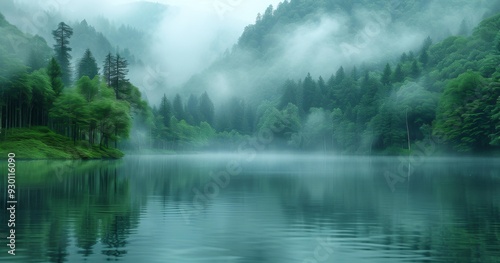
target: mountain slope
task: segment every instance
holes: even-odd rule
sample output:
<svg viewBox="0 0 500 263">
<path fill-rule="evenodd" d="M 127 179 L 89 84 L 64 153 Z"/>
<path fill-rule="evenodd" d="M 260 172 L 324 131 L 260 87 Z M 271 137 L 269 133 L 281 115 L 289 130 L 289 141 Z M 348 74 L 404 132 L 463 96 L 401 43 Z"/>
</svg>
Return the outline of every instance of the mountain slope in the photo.
<svg viewBox="0 0 500 263">
<path fill-rule="evenodd" d="M 234 48 L 207 70 L 191 78 L 183 88 L 185 93 L 199 93 L 205 91 L 225 97 L 238 96 L 250 98 L 257 101 L 264 98 L 275 97 L 279 85 L 288 78 L 295 79 L 309 72 L 315 76 L 328 76 L 342 66 L 347 69 L 357 66 L 367 70 L 389 59 L 396 60 L 402 52 L 411 50 L 417 52 L 425 38 L 429 35 L 435 42 L 453 34 L 463 33 L 469 34 L 471 30 L 485 16 L 491 15 L 493 10 L 498 10 L 498 1 L 471 2 L 462 0 L 440 1 L 435 0 L 419 1 L 412 0 L 398 1 L 382 1 L 354 0 L 350 1 L 332 0 L 315 1 L 311 0 L 293 0 L 280 3 L 276 9 L 269 7 L 263 14 L 258 16 L 255 24 L 247 26 Z"/>
</svg>

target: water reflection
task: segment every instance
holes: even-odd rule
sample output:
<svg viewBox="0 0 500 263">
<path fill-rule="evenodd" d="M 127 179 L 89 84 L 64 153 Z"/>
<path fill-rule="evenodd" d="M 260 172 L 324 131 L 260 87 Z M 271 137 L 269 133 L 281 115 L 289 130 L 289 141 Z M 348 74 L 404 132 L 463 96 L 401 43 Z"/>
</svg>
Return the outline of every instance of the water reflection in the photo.
<svg viewBox="0 0 500 263">
<path fill-rule="evenodd" d="M 396 158 L 361 158 L 306 156 L 261 156 L 249 162 L 234 156 L 211 155 L 207 156 L 130 156 L 121 161 L 90 161 L 86 162 L 34 161 L 18 163 L 18 194 L 17 255 L 11 258 L 6 252 L 0 255 L 1 262 L 102 262 L 106 261 L 145 262 L 494 262 L 500 261 L 500 165 L 492 159 L 466 159 L 438 158 L 428 159 L 415 166 L 411 177 L 397 184 L 393 193 L 384 177 L 388 172 L 397 173 L 400 160 Z M 231 160 L 239 161 L 241 172 L 228 178 L 227 186 L 222 187 L 214 175 L 225 170 Z M 1 182 L 2 205 L 5 210 L 5 182 Z M 0 228 L 4 234 L 9 229 L 3 223 Z M 2 222 L 6 222 L 8 214 L 2 213 Z M 218 191 L 212 186 L 219 184 Z M 6 169 L 2 163 L 0 169 Z"/>
</svg>

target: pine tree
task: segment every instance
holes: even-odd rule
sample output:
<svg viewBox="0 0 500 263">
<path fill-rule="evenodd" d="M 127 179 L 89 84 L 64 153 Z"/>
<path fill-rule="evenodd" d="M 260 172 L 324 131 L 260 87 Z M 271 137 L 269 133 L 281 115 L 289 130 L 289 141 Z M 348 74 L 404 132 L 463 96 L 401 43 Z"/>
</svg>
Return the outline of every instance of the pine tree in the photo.
<svg viewBox="0 0 500 263">
<path fill-rule="evenodd" d="M 425 68 L 429 61 L 429 53 L 428 51 L 432 44 L 432 39 L 429 37 L 427 37 L 424 41 L 420 54 L 419 60 Z"/>
<path fill-rule="evenodd" d="M 424 67 L 428 64 L 429 60 L 429 54 L 427 50 L 423 50 L 420 55 L 419 57 L 419 61 L 421 62 Z"/>
<path fill-rule="evenodd" d="M 69 40 L 73 34 L 73 29 L 69 26 L 63 22 L 60 22 L 56 30 L 52 31 L 52 35 L 53 35 L 56 42 L 54 46 L 54 50 L 56 55 L 56 59 L 59 64 L 61 68 L 62 75 L 62 79 L 63 83 L 67 86 L 71 84 L 71 68 L 70 61 L 72 57 L 69 52 L 72 50 L 69 46 Z"/>
<path fill-rule="evenodd" d="M 295 105 L 298 105 L 298 89 L 297 85 L 294 81 L 290 80 L 287 80 L 283 86 L 284 90 L 283 94 L 281 98 L 279 107 L 282 109 L 286 107 L 289 103 L 291 103 Z"/>
<path fill-rule="evenodd" d="M 466 20 L 464 18 L 461 23 L 458 31 L 458 35 L 463 36 L 467 36 L 469 35 L 469 31 L 470 31 Z"/>
<path fill-rule="evenodd" d="M 194 125 L 198 125 L 200 121 L 199 115 L 200 115 L 198 111 L 199 109 L 199 103 L 198 98 L 194 95 L 192 93 L 188 99 L 185 110 L 186 120 L 189 124 Z"/>
<path fill-rule="evenodd" d="M 387 63 L 384 70 L 383 74 L 381 78 L 381 83 L 384 85 L 389 85 L 391 84 L 391 80 L 392 70 L 389 64 L 390 63 Z"/>
<path fill-rule="evenodd" d="M 317 91 L 316 85 L 309 72 L 307 76 L 304 80 L 303 85 L 303 109 L 306 114 L 310 109 L 310 108 L 314 106 L 316 101 L 316 97 Z"/>
<path fill-rule="evenodd" d="M 111 76 L 111 86 L 115 91 L 117 99 L 125 99 L 129 95 L 128 80 L 126 76 L 128 72 L 127 65 L 128 67 L 128 62 L 124 58 L 117 54 L 114 60 L 113 69 Z"/>
<path fill-rule="evenodd" d="M 405 78 L 405 77 L 404 73 L 402 69 L 402 66 L 399 62 L 393 74 L 393 82 L 397 83 L 399 82 L 403 82 Z"/>
<path fill-rule="evenodd" d="M 47 68 L 47 73 L 49 77 L 51 86 L 56 96 L 60 95 L 64 87 L 61 77 L 62 77 L 61 69 L 55 58 L 52 58 L 49 62 L 49 64 Z"/>
<path fill-rule="evenodd" d="M 97 65 L 97 63 L 94 57 L 89 49 L 86 49 L 86 50 L 83 57 L 82 58 L 79 62 L 78 66 L 77 79 L 79 79 L 84 76 L 88 76 L 91 80 L 92 79 L 97 75 L 98 75 L 99 69 Z"/>
<path fill-rule="evenodd" d="M 424 41 L 422 48 L 422 50 L 427 50 L 425 51 L 429 50 L 429 49 L 431 46 L 433 42 L 431 38 L 430 37 L 429 35 Z"/>
<path fill-rule="evenodd" d="M 201 95 L 199 105 L 200 120 L 208 123 L 212 126 L 214 125 L 215 111 L 214 105 L 213 103 L 206 92 L 205 92 Z"/>
<path fill-rule="evenodd" d="M 242 118 L 244 118 L 245 108 L 245 101 L 242 99 L 235 97 L 234 97 L 230 100 L 229 105 L 229 118 L 230 128 L 231 130 L 235 130 L 240 132 L 244 131 L 244 126 L 245 120 Z"/>
<path fill-rule="evenodd" d="M 130 95 L 131 89 L 129 81 L 126 77 L 128 72 L 128 62 L 122 57 L 118 54 L 115 56 L 111 55 L 109 52 L 104 61 L 103 73 L 106 80 L 107 85 L 115 90 L 116 99 L 121 100 L 125 100 Z"/>
<path fill-rule="evenodd" d="M 400 58 L 400 62 L 403 63 L 407 61 L 408 60 L 408 56 L 405 51 L 401 56 Z"/>
<path fill-rule="evenodd" d="M 185 119 L 184 109 L 183 105 L 182 100 L 179 94 L 176 94 L 176 95 L 173 102 L 173 113 L 174 115 L 179 121 Z"/>
<path fill-rule="evenodd" d="M 341 83 L 345 78 L 345 72 L 343 67 L 341 66 L 337 71 L 335 75 L 335 84 L 337 84 L 337 85 Z"/>
<path fill-rule="evenodd" d="M 415 79 L 419 78 L 421 71 L 419 66 L 417 60 L 414 59 L 412 63 L 411 70 L 411 76 Z"/>
<path fill-rule="evenodd" d="M 171 112 L 171 108 L 170 103 L 167 98 L 165 94 L 164 95 L 162 98 L 160 105 L 158 109 L 158 113 L 162 118 L 162 124 L 166 127 L 170 127 Z"/>
<path fill-rule="evenodd" d="M 356 66 L 354 66 L 351 72 L 351 78 L 355 81 L 357 81 L 359 77 L 358 75 L 358 71 Z"/>
<path fill-rule="evenodd" d="M 103 74 L 106 81 L 106 83 L 110 88 L 111 86 L 112 82 L 112 77 L 114 70 L 114 65 L 115 57 L 110 53 L 107 54 L 104 61 L 103 72 Z"/>
</svg>

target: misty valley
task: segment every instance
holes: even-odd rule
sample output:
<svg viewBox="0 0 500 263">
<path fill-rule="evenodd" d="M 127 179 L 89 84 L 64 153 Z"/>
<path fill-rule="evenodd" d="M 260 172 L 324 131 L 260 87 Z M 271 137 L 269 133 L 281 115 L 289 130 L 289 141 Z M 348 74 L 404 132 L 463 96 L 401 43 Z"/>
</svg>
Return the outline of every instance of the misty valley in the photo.
<svg viewBox="0 0 500 263">
<path fill-rule="evenodd" d="M 4 176 L 0 183 L 0 236 L 4 236 L 4 251 L 0 251 L 0 262 L 303 262 L 500 262 L 500 69 L 500 0 L 486 1 L 446 0 L 354 0 L 156 1 L 122 0 L 54 1 L 6 0 L 0 2 L 0 170 Z"/>
</svg>

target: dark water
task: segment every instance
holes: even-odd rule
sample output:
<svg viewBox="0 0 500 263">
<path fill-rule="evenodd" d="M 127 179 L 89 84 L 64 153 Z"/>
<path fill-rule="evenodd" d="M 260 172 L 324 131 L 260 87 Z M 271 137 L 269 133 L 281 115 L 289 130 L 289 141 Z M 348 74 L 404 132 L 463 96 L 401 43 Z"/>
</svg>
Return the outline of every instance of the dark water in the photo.
<svg viewBox="0 0 500 263">
<path fill-rule="evenodd" d="M 431 158 L 414 162 L 409 173 L 406 159 L 390 158 L 361 158 L 306 156 L 278 156 L 262 155 L 250 160 L 228 155 L 204 156 L 131 156 L 119 161 L 17 161 L 16 256 L 7 255 L 6 175 L 0 185 L 2 216 L 0 228 L 3 242 L 0 251 L 0 262 L 103 262 L 112 261 L 142 263 L 158 262 L 385 262 L 500 262 L 500 164 L 498 159 L 473 159 Z M 2 161 L 0 167 L 2 174 L 6 174 L 6 162 Z"/>
</svg>

